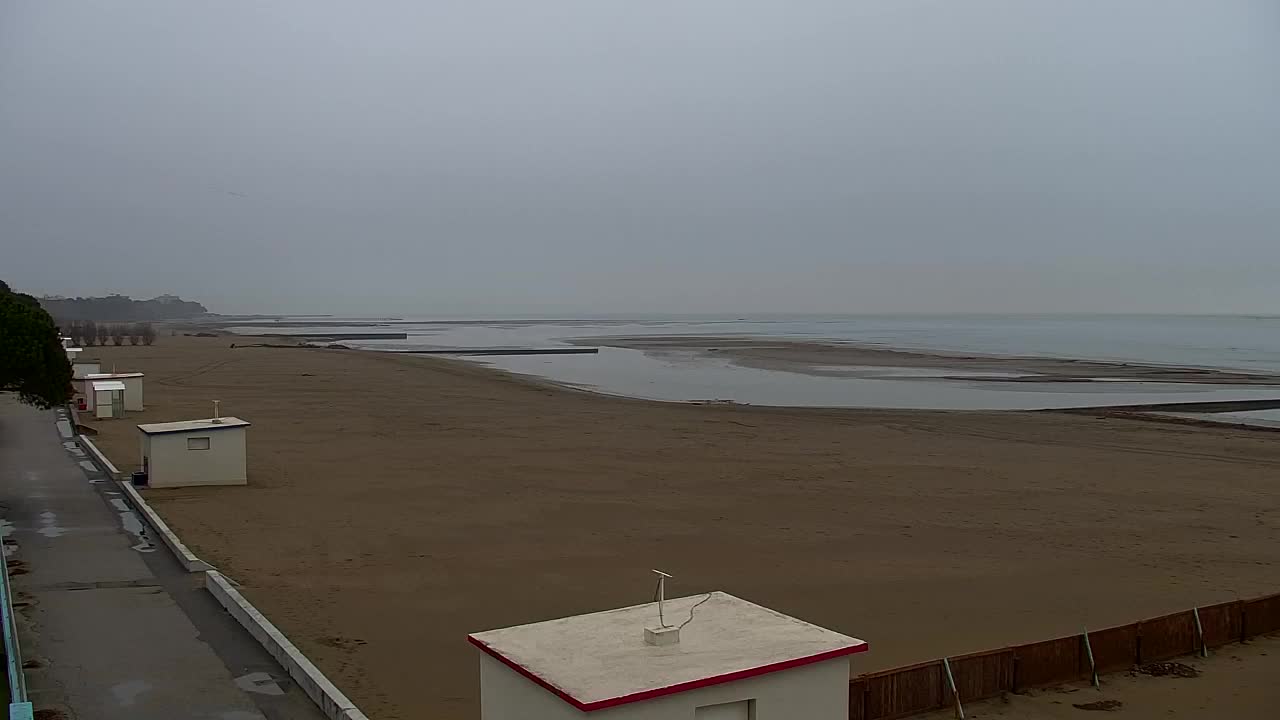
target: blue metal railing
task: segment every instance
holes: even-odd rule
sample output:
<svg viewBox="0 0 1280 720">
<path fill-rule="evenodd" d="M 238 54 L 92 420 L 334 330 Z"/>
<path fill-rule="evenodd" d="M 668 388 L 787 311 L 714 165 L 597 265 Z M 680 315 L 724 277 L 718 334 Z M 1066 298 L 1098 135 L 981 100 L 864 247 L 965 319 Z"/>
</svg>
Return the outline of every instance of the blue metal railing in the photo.
<svg viewBox="0 0 1280 720">
<path fill-rule="evenodd" d="M 0 545 L 0 610 L 2 616 L 4 651 L 7 669 L 10 702 L 8 716 L 9 720 L 31 720 L 33 716 L 32 704 L 28 700 L 23 664 L 14 615 L 6 554 L 1 543 Z"/>
</svg>

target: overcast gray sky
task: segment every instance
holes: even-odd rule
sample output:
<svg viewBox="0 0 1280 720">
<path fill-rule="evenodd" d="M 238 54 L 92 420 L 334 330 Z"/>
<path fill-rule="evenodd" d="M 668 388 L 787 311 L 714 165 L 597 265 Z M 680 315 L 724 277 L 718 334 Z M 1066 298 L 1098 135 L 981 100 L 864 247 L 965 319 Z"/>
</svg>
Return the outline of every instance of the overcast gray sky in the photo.
<svg viewBox="0 0 1280 720">
<path fill-rule="evenodd" d="M 0 15 L 0 276 L 24 291 L 72 294 L 178 292 L 220 311 L 458 314 L 647 312 L 1120 311 L 1280 312 L 1280 9 L 1274 0 L 800 0 L 514 0 L 330 2 L 326 0 L 107 1 L 5 0 Z"/>
</svg>

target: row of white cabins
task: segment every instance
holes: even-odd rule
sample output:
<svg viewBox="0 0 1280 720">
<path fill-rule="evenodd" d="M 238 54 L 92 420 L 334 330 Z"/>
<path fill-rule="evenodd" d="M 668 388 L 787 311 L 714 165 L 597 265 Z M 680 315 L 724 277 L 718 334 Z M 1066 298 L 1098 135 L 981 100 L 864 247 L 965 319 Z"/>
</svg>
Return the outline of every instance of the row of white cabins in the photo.
<svg viewBox="0 0 1280 720">
<path fill-rule="evenodd" d="M 247 447 L 246 428 L 251 424 L 235 417 L 219 417 L 215 402 L 215 417 L 188 421 L 139 424 L 141 465 L 148 484 L 153 487 L 178 487 L 208 485 L 247 485 Z M 63 338 L 63 345 L 72 364 L 77 410 L 101 420 L 124 418 L 127 412 L 140 412 L 145 409 L 143 390 L 144 373 L 138 372 L 102 372 L 99 361 L 77 359 L 81 349 L 69 346 L 70 339 Z"/>
<path fill-rule="evenodd" d="M 71 339 L 63 336 L 61 340 L 73 371 L 73 384 L 76 390 L 77 411 L 91 413 L 97 419 L 123 418 L 126 411 L 141 412 L 145 407 L 143 397 L 143 372 L 118 372 L 102 373 L 99 361 L 79 358 L 84 349 L 70 346 Z"/>
</svg>

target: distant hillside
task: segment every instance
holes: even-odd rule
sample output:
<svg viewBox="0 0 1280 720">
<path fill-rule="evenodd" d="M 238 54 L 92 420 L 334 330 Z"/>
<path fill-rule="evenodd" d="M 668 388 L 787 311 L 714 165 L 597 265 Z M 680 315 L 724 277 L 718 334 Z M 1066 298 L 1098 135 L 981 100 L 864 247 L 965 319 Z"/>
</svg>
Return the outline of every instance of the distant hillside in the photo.
<svg viewBox="0 0 1280 720">
<path fill-rule="evenodd" d="M 202 304 L 185 300 L 173 295 L 164 295 L 148 300 L 136 300 L 119 294 L 102 297 L 70 298 L 50 296 L 40 298 L 39 302 L 53 318 L 59 321 L 84 320 L 103 321 L 151 321 L 192 318 L 206 314 L 207 310 Z"/>
</svg>

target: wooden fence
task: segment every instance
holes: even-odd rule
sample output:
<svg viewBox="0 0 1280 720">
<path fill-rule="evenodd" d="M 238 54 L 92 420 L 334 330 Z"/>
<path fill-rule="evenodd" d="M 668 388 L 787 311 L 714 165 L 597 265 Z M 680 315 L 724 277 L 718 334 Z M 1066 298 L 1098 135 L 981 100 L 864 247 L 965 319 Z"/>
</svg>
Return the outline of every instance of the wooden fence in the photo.
<svg viewBox="0 0 1280 720">
<path fill-rule="evenodd" d="M 859 676 L 850 682 L 849 720 L 887 720 L 953 707 L 957 694 L 962 703 L 998 696 L 1004 692 L 1089 679 L 1094 671 L 1100 674 L 1191 654 L 1280 630 L 1280 594 L 1250 600 L 1234 601 L 1140 621 L 1127 625 L 1088 632 L 1087 643 L 1084 634 L 966 655 Z M 953 695 L 945 667 L 949 666 L 956 690 Z"/>
</svg>

